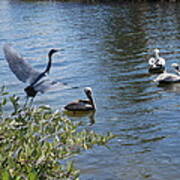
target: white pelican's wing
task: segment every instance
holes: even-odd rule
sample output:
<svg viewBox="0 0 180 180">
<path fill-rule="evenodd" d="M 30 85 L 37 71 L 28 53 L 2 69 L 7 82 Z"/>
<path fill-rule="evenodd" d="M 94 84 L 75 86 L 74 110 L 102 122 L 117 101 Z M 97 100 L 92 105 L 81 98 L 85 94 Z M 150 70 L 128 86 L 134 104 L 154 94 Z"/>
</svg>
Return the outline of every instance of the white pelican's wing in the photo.
<svg viewBox="0 0 180 180">
<path fill-rule="evenodd" d="M 171 82 L 176 82 L 180 81 L 180 76 L 179 76 L 175 74 L 167 73 L 163 73 L 161 74 L 153 81 L 158 82 L 168 82 L 166 83 Z"/>
<path fill-rule="evenodd" d="M 20 81 L 25 82 L 29 81 L 27 82 L 31 83 L 39 76 L 40 72 L 37 71 L 32 68 L 21 56 L 11 45 L 7 44 L 5 44 L 3 48 L 4 52 L 5 58 L 6 59 L 8 63 L 10 68 L 12 71 Z"/>
<path fill-rule="evenodd" d="M 164 66 L 165 66 L 165 59 L 160 57 L 159 60 L 158 64 Z"/>
<path fill-rule="evenodd" d="M 155 58 L 151 57 L 148 62 L 150 66 L 151 65 L 154 65 L 156 61 Z"/>
</svg>

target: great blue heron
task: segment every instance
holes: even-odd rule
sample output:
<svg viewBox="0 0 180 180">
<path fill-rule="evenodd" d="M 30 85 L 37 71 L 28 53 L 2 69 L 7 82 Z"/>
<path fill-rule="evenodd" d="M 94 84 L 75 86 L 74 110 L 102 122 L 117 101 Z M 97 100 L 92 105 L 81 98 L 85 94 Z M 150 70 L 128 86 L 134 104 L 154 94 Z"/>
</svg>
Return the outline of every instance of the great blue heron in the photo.
<svg viewBox="0 0 180 180">
<path fill-rule="evenodd" d="M 92 111 L 94 110 L 95 112 L 96 108 L 95 103 L 93 99 L 92 90 L 90 87 L 86 87 L 84 90 L 84 91 L 88 98 L 87 100 L 80 100 L 73 102 L 70 103 L 65 106 L 64 109 L 70 111 Z"/>
<path fill-rule="evenodd" d="M 27 82 L 30 84 L 23 90 L 25 91 L 27 96 L 27 99 L 26 104 L 27 102 L 29 97 L 32 97 L 32 99 L 35 97 L 38 92 L 44 93 L 47 90 L 57 83 L 57 82 L 50 80 L 47 75 L 49 72 L 51 67 L 52 59 L 52 55 L 60 50 L 55 49 L 51 49 L 48 54 L 48 59 L 49 57 L 48 63 L 46 69 L 42 72 L 40 72 L 34 69 L 31 65 L 27 63 L 21 55 L 9 44 L 5 44 L 3 48 L 5 56 L 5 60 L 6 59 L 8 63 L 10 68 L 12 71 L 20 81 L 25 82 L 23 83 Z"/>
<path fill-rule="evenodd" d="M 180 78 L 179 65 L 176 63 L 174 63 L 170 66 L 174 67 L 175 70 L 177 74 L 174 74 L 165 72 L 159 75 L 154 81 L 159 83 L 160 84 L 165 84 L 178 83 L 180 82 Z"/>
<path fill-rule="evenodd" d="M 152 73 L 160 73 L 164 72 L 165 68 L 165 59 L 159 56 L 159 51 L 160 53 L 159 49 L 155 48 L 157 49 L 154 49 L 154 53 L 155 57 L 151 57 L 148 62 L 150 66 L 149 68 L 149 72 Z"/>
</svg>

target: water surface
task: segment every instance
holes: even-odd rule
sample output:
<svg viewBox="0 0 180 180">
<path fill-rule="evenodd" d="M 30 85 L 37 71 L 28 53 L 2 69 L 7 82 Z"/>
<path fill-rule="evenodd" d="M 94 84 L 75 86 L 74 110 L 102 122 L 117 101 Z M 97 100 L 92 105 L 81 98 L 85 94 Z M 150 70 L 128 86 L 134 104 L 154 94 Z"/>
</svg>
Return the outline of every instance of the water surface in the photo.
<svg viewBox="0 0 180 180">
<path fill-rule="evenodd" d="M 142 179 L 159 180 L 179 179 L 180 157 L 179 153 L 180 145 L 180 85 L 164 87 L 158 87 L 152 80 L 157 76 L 148 74 L 147 61 L 152 54 L 154 48 L 160 48 L 161 56 L 166 59 L 168 72 L 172 70 L 170 65 L 175 62 L 179 63 L 180 55 L 180 3 L 124 3 L 119 5 L 115 4 L 99 4 L 91 5 L 76 3 L 46 2 L 0 0 L 0 65 L 1 69 L 0 74 L 1 85 L 6 85 L 11 92 L 18 94 L 21 98 L 23 103 L 25 95 L 23 91 L 25 84 L 19 82 L 10 70 L 5 61 L 2 49 L 3 44 L 9 42 L 13 44 L 29 62 L 36 68 L 40 70 L 44 70 L 47 60 L 47 54 L 50 48 L 62 48 L 61 53 L 54 56 L 53 65 L 50 76 L 54 79 L 60 82 L 66 83 L 70 86 L 79 88 L 73 89 L 69 88 L 63 89 L 60 88 L 38 96 L 35 100 L 35 105 L 46 104 L 51 105 L 54 109 L 59 108 L 71 101 L 80 98 L 85 98 L 83 91 L 84 87 L 88 86 L 92 87 L 97 107 L 97 111 L 95 115 L 95 124 L 88 127 L 89 117 L 73 118 L 76 121 L 83 121 L 85 128 L 89 128 L 101 133 L 111 132 L 118 135 L 118 138 L 113 140 L 109 145 L 109 150 L 105 147 L 96 147 L 74 158 L 77 167 L 81 169 L 81 179 L 85 179 L 90 180 L 94 179 L 105 180 L 115 179 L 124 180 L 138 180 Z"/>
</svg>

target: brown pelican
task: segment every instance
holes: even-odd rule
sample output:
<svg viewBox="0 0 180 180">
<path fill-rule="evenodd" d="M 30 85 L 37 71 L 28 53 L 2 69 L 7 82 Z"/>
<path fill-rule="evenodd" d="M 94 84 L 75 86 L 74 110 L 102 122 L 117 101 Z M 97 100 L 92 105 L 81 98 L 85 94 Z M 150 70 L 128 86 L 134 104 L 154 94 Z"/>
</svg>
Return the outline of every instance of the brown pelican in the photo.
<svg viewBox="0 0 180 180">
<path fill-rule="evenodd" d="M 174 63 L 170 66 L 174 67 L 177 74 L 174 74 L 165 72 L 159 75 L 154 81 L 159 83 L 160 84 L 166 84 L 175 83 L 179 83 L 180 81 L 179 66 L 178 64 Z"/>
<path fill-rule="evenodd" d="M 70 111 L 91 111 L 96 110 L 95 102 L 94 102 L 92 93 L 92 89 L 90 87 L 86 87 L 84 90 L 84 91 L 88 98 L 87 100 L 80 100 L 73 102 L 70 103 L 65 106 L 64 109 Z"/>
<path fill-rule="evenodd" d="M 159 56 L 159 51 L 160 53 L 159 49 L 155 48 L 157 49 L 154 49 L 155 58 L 153 57 L 150 58 L 148 62 L 150 66 L 149 68 L 149 72 L 152 73 L 160 73 L 164 72 L 165 68 L 165 59 Z"/>
<path fill-rule="evenodd" d="M 48 63 L 46 69 L 42 72 L 36 71 L 38 70 L 33 69 L 31 65 L 27 63 L 27 61 L 23 59 L 23 58 L 11 45 L 7 44 L 5 44 L 3 50 L 4 50 L 5 58 L 6 59 L 11 70 L 16 76 L 19 80 L 25 83 L 26 82 L 30 83 L 29 84 L 24 90 L 26 92 L 27 96 L 27 101 L 30 96 L 33 99 L 36 95 L 39 92 L 43 93 L 50 88 L 56 84 L 58 82 L 52 81 L 50 80 L 47 75 L 48 75 L 52 64 L 52 55 L 59 51 L 56 49 L 51 49 L 48 54 L 48 59 L 49 57 Z"/>
</svg>

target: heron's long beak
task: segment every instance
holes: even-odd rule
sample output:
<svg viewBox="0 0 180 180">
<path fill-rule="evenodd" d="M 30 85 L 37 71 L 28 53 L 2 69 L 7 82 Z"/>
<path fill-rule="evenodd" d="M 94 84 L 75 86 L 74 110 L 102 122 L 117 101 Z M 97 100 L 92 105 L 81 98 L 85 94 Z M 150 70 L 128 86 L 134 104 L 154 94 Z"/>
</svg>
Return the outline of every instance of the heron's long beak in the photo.
<svg viewBox="0 0 180 180">
<path fill-rule="evenodd" d="M 61 49 L 55 49 L 55 52 L 57 52 L 61 51 Z"/>
<path fill-rule="evenodd" d="M 64 51 L 64 49 L 59 48 L 55 49 L 57 51 L 55 52 L 60 52 Z"/>
</svg>

